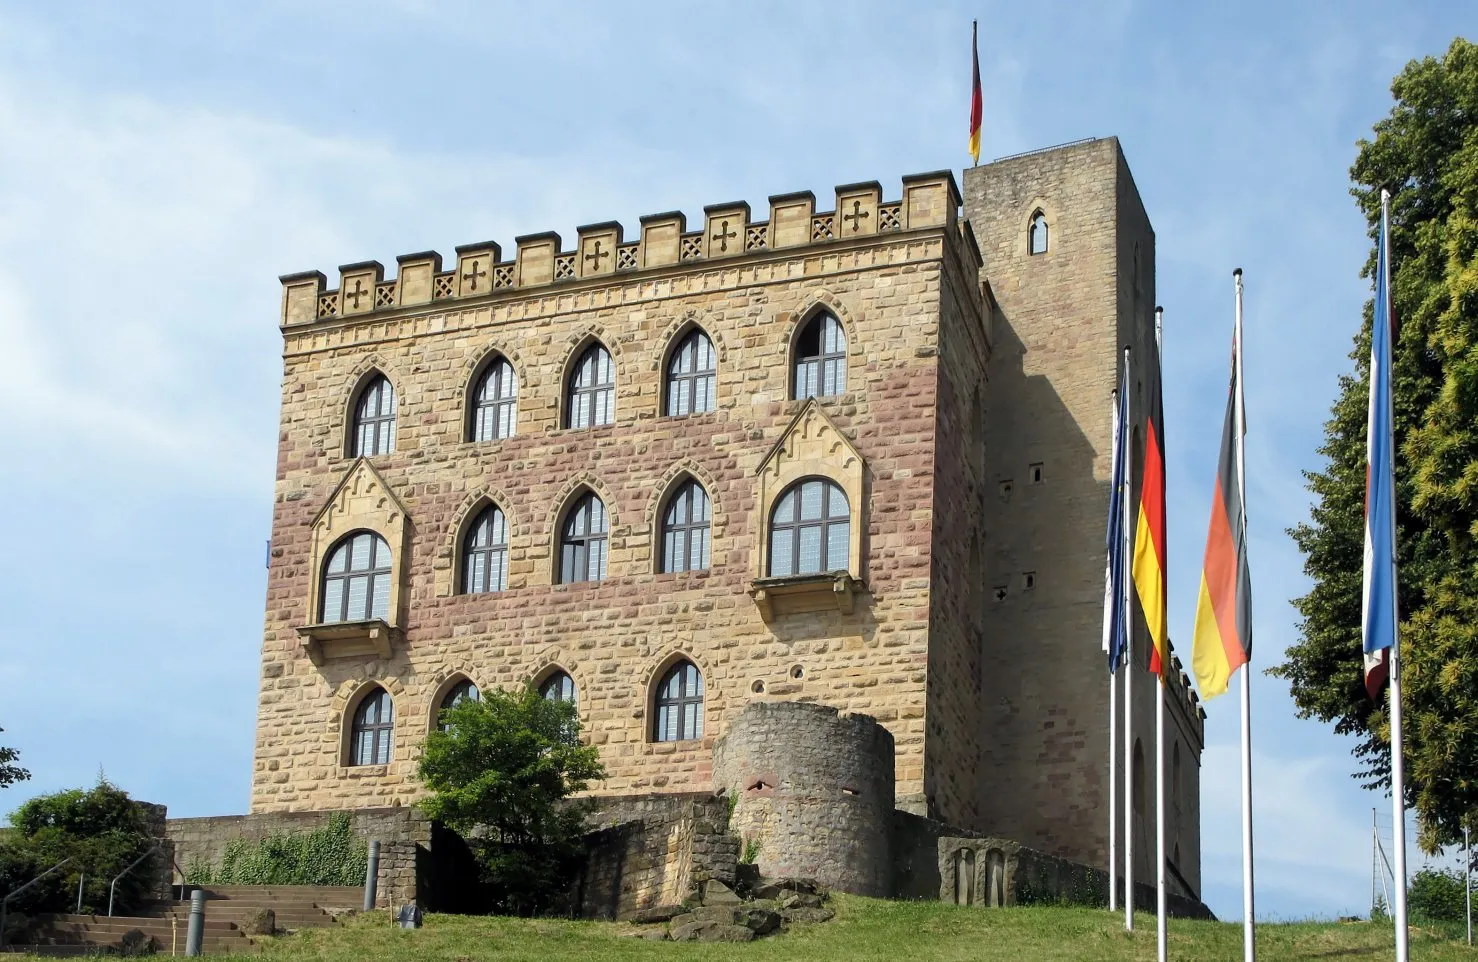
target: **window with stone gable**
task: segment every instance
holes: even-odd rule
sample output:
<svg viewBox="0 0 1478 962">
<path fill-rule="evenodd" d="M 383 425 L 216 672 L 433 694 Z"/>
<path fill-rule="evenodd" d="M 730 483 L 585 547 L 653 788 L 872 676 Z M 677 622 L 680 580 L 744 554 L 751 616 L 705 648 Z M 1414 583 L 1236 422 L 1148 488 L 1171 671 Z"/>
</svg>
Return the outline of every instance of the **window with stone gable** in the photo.
<svg viewBox="0 0 1478 962">
<path fill-rule="evenodd" d="M 361 531 L 352 533 L 341 540 L 330 553 L 323 573 L 321 623 L 367 621 L 373 619 L 388 620 L 392 569 L 391 551 L 385 540 L 373 532 Z"/>
<path fill-rule="evenodd" d="M 699 483 L 692 479 L 682 484 L 668 502 L 662 526 L 661 571 L 667 573 L 707 570 L 710 564 L 710 503 L 707 493 Z"/>
<path fill-rule="evenodd" d="M 468 530 L 463 543 L 462 569 L 463 573 L 463 592 L 469 594 L 504 591 L 507 586 L 508 529 L 505 513 L 496 505 L 489 505 L 481 511 Z"/>
<path fill-rule="evenodd" d="M 669 359 L 666 380 L 666 415 L 671 416 L 682 416 L 713 411 L 715 407 L 716 356 L 711 339 L 700 329 L 695 328 L 685 336 Z"/>
<path fill-rule="evenodd" d="M 382 688 L 375 688 L 360 701 L 354 715 L 349 764 L 355 766 L 388 764 L 391 758 L 393 727 L 393 703 L 389 693 Z"/>
<path fill-rule="evenodd" d="M 563 671 L 556 671 L 545 680 L 540 687 L 540 693 L 546 699 L 556 701 L 577 702 L 577 692 L 575 684 L 571 676 Z"/>
<path fill-rule="evenodd" d="M 599 581 L 606 577 L 607 563 L 607 514 L 603 502 L 593 493 L 586 493 L 575 504 L 567 514 L 562 530 L 561 542 L 560 583 Z"/>
<path fill-rule="evenodd" d="M 443 697 L 438 712 L 438 719 L 440 718 L 440 713 L 452 708 L 461 702 L 469 699 L 475 701 L 480 700 L 480 691 L 472 681 L 464 678 L 456 683 Z M 438 720 L 438 726 L 444 732 L 448 726 Z"/>
<path fill-rule="evenodd" d="M 502 357 L 496 357 L 483 371 L 475 385 L 470 423 L 470 441 L 488 441 L 512 437 L 515 432 L 517 413 L 517 377 L 510 363 Z"/>
<path fill-rule="evenodd" d="M 689 740 L 701 738 L 703 733 L 704 682 L 701 673 L 690 661 L 683 660 L 674 665 L 663 677 L 656 692 L 653 740 L 660 742 Z"/>
<path fill-rule="evenodd" d="M 1029 250 L 1032 255 L 1042 254 L 1048 252 L 1048 222 L 1043 212 L 1039 210 L 1032 215 L 1029 230 Z"/>
<path fill-rule="evenodd" d="M 846 334 L 840 322 L 832 313 L 823 311 L 817 313 L 807 322 L 797 338 L 794 351 L 792 386 L 792 399 L 799 400 L 811 397 L 822 397 L 843 394 L 846 390 Z"/>
<path fill-rule="evenodd" d="M 612 424 L 614 417 L 614 367 L 611 356 L 604 346 L 597 342 L 587 348 L 576 363 L 568 388 L 566 428 L 585 428 Z"/>
<path fill-rule="evenodd" d="M 823 478 L 806 478 L 790 486 L 778 500 L 770 520 L 770 577 L 779 577 L 847 570 L 850 541 L 850 509 L 845 492 L 834 482 Z"/>
<path fill-rule="evenodd" d="M 381 374 L 371 379 L 361 392 L 355 408 L 352 451 L 354 456 L 377 456 L 393 453 L 396 441 L 396 399 L 394 389 L 387 377 Z"/>
</svg>

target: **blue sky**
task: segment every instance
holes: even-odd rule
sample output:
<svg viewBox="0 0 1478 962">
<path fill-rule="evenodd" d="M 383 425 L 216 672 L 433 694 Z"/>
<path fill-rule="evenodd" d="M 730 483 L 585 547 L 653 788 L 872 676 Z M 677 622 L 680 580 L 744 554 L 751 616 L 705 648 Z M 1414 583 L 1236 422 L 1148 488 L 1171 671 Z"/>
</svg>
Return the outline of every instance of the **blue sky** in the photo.
<svg viewBox="0 0 1478 962">
<path fill-rule="evenodd" d="M 1356 142 L 1390 108 L 1389 81 L 1410 58 L 1438 54 L 1478 20 L 1468 3 L 1170 3 L 502 4 L 421 2 L 30 4 L 0 0 L 0 421 L 6 633 L 0 648 L 0 743 L 18 746 L 35 778 L 0 799 L 3 810 L 35 792 L 90 783 L 100 770 L 138 797 L 166 803 L 175 816 L 243 812 L 247 804 L 280 378 L 277 274 L 411 252 L 552 229 L 617 218 L 633 233 L 640 214 L 743 198 L 762 211 L 769 194 L 878 178 L 895 197 L 901 174 L 966 164 L 970 19 L 980 18 L 986 159 L 1088 136 L 1119 135 L 1157 233 L 1159 299 L 1165 306 L 1172 634 L 1188 646 L 1224 399 L 1233 266 L 1246 270 L 1249 509 L 1258 668 L 1277 662 L 1297 631 L 1289 599 L 1305 590 L 1300 557 L 1283 532 L 1308 510 L 1299 470 L 1308 468 L 1369 287 L 1357 276 L 1370 245 L 1346 181 Z M 1279 918 L 1363 912 L 1369 905 L 1371 806 L 1390 807 L 1351 781 L 1350 743 L 1295 715 L 1283 683 L 1256 675 L 1254 707 L 1260 915 Z M 1235 696 L 1210 703 L 1203 771 L 1204 897 L 1222 918 L 1240 914 Z"/>
</svg>

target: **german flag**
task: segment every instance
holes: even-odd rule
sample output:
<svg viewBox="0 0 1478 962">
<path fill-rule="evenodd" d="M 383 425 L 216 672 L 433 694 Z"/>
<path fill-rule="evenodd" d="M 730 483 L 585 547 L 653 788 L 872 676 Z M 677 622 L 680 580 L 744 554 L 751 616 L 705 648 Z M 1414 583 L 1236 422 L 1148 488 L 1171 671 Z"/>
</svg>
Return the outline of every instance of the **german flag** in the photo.
<svg viewBox="0 0 1478 962">
<path fill-rule="evenodd" d="M 1217 478 L 1195 621 L 1193 641 L 1193 666 L 1200 692 L 1207 699 L 1226 692 L 1232 673 L 1249 662 L 1251 645 L 1251 603 L 1244 514 L 1237 462 L 1240 445 L 1238 364 L 1234 358 Z"/>
<path fill-rule="evenodd" d="M 983 109 L 978 60 L 978 24 L 972 20 L 972 95 L 970 116 L 969 147 L 973 163 L 978 165 L 980 150 L 980 133 Z"/>
<path fill-rule="evenodd" d="M 1163 450 L 1163 407 L 1159 360 L 1157 356 L 1149 413 L 1147 418 L 1140 500 L 1132 564 L 1132 577 L 1153 645 L 1150 655 L 1150 671 L 1160 675 L 1166 662 L 1167 627 L 1166 564 L 1166 498 Z"/>
</svg>

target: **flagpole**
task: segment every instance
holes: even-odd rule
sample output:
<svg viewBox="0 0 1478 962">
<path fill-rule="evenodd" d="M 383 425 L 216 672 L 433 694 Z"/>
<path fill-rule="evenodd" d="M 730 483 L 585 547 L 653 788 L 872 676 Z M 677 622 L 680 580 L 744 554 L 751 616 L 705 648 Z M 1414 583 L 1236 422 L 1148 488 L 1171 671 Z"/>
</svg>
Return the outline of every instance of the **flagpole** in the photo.
<svg viewBox="0 0 1478 962">
<path fill-rule="evenodd" d="M 1244 962 L 1255 962 L 1256 953 L 1254 919 L 1254 860 L 1253 855 L 1250 685 L 1251 665 L 1244 665 L 1241 672 L 1240 686 L 1241 758 L 1244 930 Z M 1241 267 L 1234 270 L 1235 302 L 1234 361 L 1235 396 L 1234 401 L 1234 433 L 1238 495 L 1242 511 L 1240 535 L 1244 544 L 1246 536 L 1245 443 L 1245 404 L 1243 386 L 1243 292 Z"/>
<path fill-rule="evenodd" d="M 1125 871 L 1124 906 L 1126 931 L 1133 931 L 1133 915 L 1135 898 L 1134 879 L 1134 837 L 1133 702 L 1132 695 L 1135 664 L 1129 567 L 1132 563 L 1132 527 L 1130 523 L 1131 493 L 1130 468 L 1132 461 L 1126 460 L 1121 501 L 1121 509 L 1123 516 L 1122 582 L 1121 586 L 1124 624 L 1124 656 L 1121 668 L 1124 678 L 1124 859 Z M 1130 387 L 1132 383 L 1130 350 L 1127 346 L 1124 350 L 1124 368 L 1121 389 L 1126 396 L 1125 411 L 1129 410 Z M 1133 419 L 1126 414 L 1124 426 L 1126 445 Z"/>
<path fill-rule="evenodd" d="M 1167 636 L 1160 660 L 1160 671 L 1156 681 L 1156 824 L 1157 962 L 1167 962 L 1168 941 L 1167 922 L 1166 836 L 1165 779 L 1165 701 L 1166 689 L 1165 676 L 1169 666 L 1169 642 Z M 1162 337 L 1163 308 L 1155 307 L 1155 333 L 1157 378 L 1163 378 Z"/>
<path fill-rule="evenodd" d="M 1390 649 L 1389 692 L 1391 727 L 1391 781 L 1394 825 L 1396 962 L 1409 962 L 1404 786 L 1404 765 L 1399 627 L 1399 601 L 1396 589 L 1398 585 L 1395 554 L 1395 521 L 1394 502 L 1389 517 L 1391 545 L 1392 644 Z M 1390 292 L 1389 190 L 1381 189 L 1381 225 L 1386 275 L 1383 286 L 1387 305 L 1376 305 L 1375 320 L 1390 322 Z M 1385 401 L 1389 412 L 1390 397 L 1388 391 Z M 1394 435 L 1394 424 L 1388 427 Z M 1390 354 L 1394 358 L 1394 342 Z"/>
<path fill-rule="evenodd" d="M 1118 672 L 1112 670 L 1108 673 L 1109 691 L 1109 775 L 1108 789 L 1109 813 L 1108 856 L 1108 908 L 1112 913 L 1117 907 L 1118 861 L 1117 834 L 1117 711 Z M 1115 403 L 1116 415 L 1119 406 Z"/>
</svg>

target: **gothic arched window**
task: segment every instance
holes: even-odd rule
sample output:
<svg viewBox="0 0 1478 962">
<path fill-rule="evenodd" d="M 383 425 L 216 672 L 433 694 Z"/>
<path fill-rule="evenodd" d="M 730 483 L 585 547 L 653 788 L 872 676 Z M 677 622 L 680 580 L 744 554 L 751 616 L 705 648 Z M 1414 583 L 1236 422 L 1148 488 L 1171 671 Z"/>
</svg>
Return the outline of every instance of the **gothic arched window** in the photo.
<svg viewBox="0 0 1478 962">
<path fill-rule="evenodd" d="M 826 479 L 809 477 L 794 484 L 779 498 L 770 518 L 770 540 L 769 575 L 775 577 L 817 573 L 848 569 L 850 542 L 850 514 L 847 498 L 841 487 Z"/>
<path fill-rule="evenodd" d="M 389 380 L 382 373 L 370 380 L 360 393 L 355 409 L 352 451 L 354 456 L 373 456 L 390 454 L 395 449 L 396 433 L 396 399 L 394 389 Z"/>
<path fill-rule="evenodd" d="M 686 335 L 672 354 L 668 363 L 666 385 L 666 415 L 679 416 L 713 411 L 715 407 L 715 380 L 716 360 L 712 342 L 703 330 L 695 328 Z"/>
<path fill-rule="evenodd" d="M 568 386 L 566 428 L 584 428 L 611 424 L 613 420 L 614 396 L 614 367 L 610 354 L 603 345 L 597 342 L 589 346 L 577 361 Z"/>
<path fill-rule="evenodd" d="M 388 764 L 391 756 L 393 727 L 393 703 L 388 692 L 381 688 L 376 688 L 363 698 L 356 709 L 353 722 L 350 757 L 350 764 L 355 766 Z"/>
<path fill-rule="evenodd" d="M 799 333 L 794 348 L 792 387 L 792 399 L 798 400 L 816 396 L 830 396 L 846 393 L 846 337 L 840 321 L 831 313 L 823 311 L 814 315 Z"/>
<path fill-rule="evenodd" d="M 507 585 L 508 534 L 506 516 L 497 505 L 489 505 L 481 511 L 468 530 L 464 540 L 462 561 L 463 579 L 463 592 L 468 594 L 504 591 Z"/>
<path fill-rule="evenodd" d="M 1032 255 L 1045 253 L 1048 249 L 1048 222 L 1043 212 L 1038 210 L 1031 219 L 1029 230 L 1029 250 Z"/>
<path fill-rule="evenodd" d="M 540 693 L 546 699 L 573 703 L 577 702 L 577 691 L 572 677 L 567 673 L 561 670 L 553 673 L 540 685 Z"/>
<path fill-rule="evenodd" d="M 328 623 L 388 619 L 392 568 L 391 552 L 384 539 L 372 532 L 362 531 L 345 536 L 331 552 L 323 572 L 321 622 Z"/>
<path fill-rule="evenodd" d="M 684 660 L 673 666 L 662 679 L 657 690 L 655 702 L 656 711 L 653 732 L 653 741 L 679 741 L 701 738 L 703 734 L 704 683 L 701 674 L 691 662 Z"/>
<path fill-rule="evenodd" d="M 662 526 L 661 572 L 666 573 L 706 570 L 710 563 L 710 501 L 704 488 L 694 480 L 689 480 L 681 486 L 668 502 Z"/>
<path fill-rule="evenodd" d="M 480 701 L 480 692 L 476 685 L 470 680 L 463 678 L 450 688 L 441 700 L 438 711 L 438 718 L 440 718 L 440 713 L 449 710 L 465 700 Z M 438 727 L 446 731 L 446 725 L 438 721 Z"/>
<path fill-rule="evenodd" d="M 511 437 L 515 432 L 517 412 L 517 377 L 510 363 L 500 356 L 488 364 L 475 385 L 470 429 L 470 441 L 487 441 Z"/>
<path fill-rule="evenodd" d="M 561 538 L 560 583 L 567 583 L 603 580 L 606 576 L 607 546 L 607 514 L 603 503 L 594 493 L 585 493 L 566 515 Z"/>
</svg>

